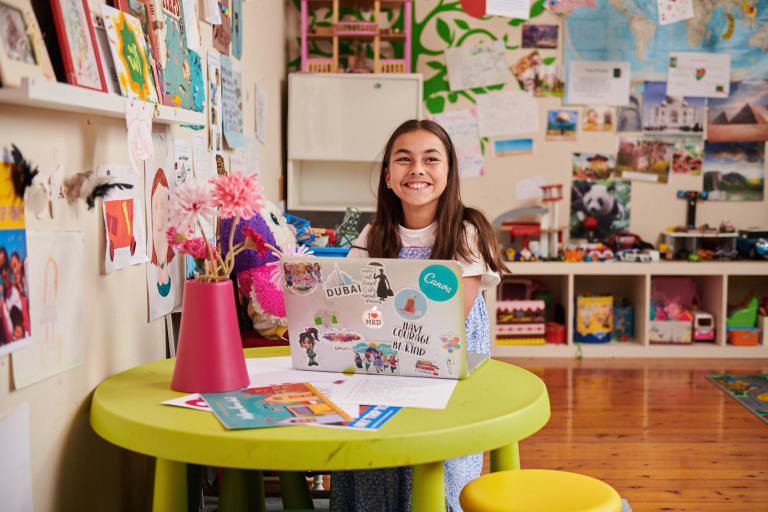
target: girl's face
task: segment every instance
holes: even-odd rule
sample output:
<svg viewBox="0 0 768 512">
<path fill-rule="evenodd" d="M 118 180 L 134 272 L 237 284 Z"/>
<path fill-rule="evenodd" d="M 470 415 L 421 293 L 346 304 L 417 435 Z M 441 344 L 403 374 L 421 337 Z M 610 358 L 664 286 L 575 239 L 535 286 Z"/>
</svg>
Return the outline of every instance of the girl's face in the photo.
<svg viewBox="0 0 768 512">
<path fill-rule="evenodd" d="M 436 210 L 439 199 L 446 187 L 449 168 L 449 160 L 446 148 L 438 137 L 430 131 L 419 129 L 399 135 L 392 147 L 386 177 L 387 185 L 401 201 L 404 211 L 425 208 L 432 208 Z"/>
<path fill-rule="evenodd" d="M 11 269 L 14 276 L 15 277 L 20 277 L 21 273 L 21 262 L 19 258 L 14 256 L 12 256 L 10 262 Z"/>
</svg>

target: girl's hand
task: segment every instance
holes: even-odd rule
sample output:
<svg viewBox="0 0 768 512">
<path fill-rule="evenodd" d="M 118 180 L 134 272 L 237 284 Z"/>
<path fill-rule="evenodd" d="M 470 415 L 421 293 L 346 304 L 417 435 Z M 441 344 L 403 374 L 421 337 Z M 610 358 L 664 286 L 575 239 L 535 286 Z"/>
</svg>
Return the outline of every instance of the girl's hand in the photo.
<svg viewBox="0 0 768 512">
<path fill-rule="evenodd" d="M 480 288 L 481 280 L 481 276 L 462 277 L 463 283 L 464 305 L 465 320 L 466 319 L 475 301 Z"/>
</svg>

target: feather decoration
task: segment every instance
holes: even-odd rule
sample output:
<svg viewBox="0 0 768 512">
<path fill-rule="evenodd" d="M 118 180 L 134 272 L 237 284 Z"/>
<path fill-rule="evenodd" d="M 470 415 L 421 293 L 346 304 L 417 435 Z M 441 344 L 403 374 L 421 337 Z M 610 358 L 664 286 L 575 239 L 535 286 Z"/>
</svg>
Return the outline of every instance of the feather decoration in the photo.
<svg viewBox="0 0 768 512">
<path fill-rule="evenodd" d="M 98 197 L 104 197 L 114 188 L 120 189 L 120 190 L 133 188 L 132 184 L 113 182 L 99 183 L 92 189 L 85 199 L 89 210 L 93 208 Z"/>
<path fill-rule="evenodd" d="M 87 171 L 76 174 L 65 180 L 64 185 L 65 196 L 70 204 L 78 199 L 82 199 L 86 201 L 89 210 L 93 208 L 98 197 L 104 197 L 112 188 L 125 189 L 133 188 L 132 184 L 112 182 L 112 178 L 104 176 L 99 176 L 92 171 Z"/>
<path fill-rule="evenodd" d="M 31 163 L 24 159 L 23 155 L 15 144 L 11 144 L 12 148 L 11 152 L 14 162 L 11 173 L 11 177 L 16 197 L 23 200 L 24 196 L 24 192 L 27 187 L 32 185 L 32 181 L 39 172 L 36 166 L 33 170 Z"/>
</svg>

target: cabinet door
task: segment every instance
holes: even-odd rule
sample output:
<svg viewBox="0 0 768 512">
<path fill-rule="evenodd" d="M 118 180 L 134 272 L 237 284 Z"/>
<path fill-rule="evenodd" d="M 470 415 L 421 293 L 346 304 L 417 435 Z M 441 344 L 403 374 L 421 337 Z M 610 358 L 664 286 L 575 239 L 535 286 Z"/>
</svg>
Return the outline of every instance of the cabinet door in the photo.
<svg viewBox="0 0 768 512">
<path fill-rule="evenodd" d="M 405 120 L 420 118 L 421 92 L 421 75 L 343 75 L 299 74 L 290 74 L 289 83 L 289 111 L 288 150 L 290 159 L 352 161 L 375 161 L 381 158 L 386 141 L 396 127 Z"/>
</svg>

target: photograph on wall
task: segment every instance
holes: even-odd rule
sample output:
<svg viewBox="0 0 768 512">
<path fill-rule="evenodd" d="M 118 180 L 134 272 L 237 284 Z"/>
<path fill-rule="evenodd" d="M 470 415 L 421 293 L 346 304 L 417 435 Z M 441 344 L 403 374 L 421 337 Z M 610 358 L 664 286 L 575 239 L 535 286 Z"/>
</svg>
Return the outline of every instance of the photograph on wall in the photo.
<svg viewBox="0 0 768 512">
<path fill-rule="evenodd" d="M 699 176 L 701 173 L 704 156 L 704 141 L 702 137 L 670 136 L 671 135 L 660 136 L 646 135 L 645 138 L 650 140 L 657 139 L 667 143 L 672 144 L 671 169 L 672 174 L 684 175 L 686 174 Z"/>
<path fill-rule="evenodd" d="M 582 131 L 613 132 L 615 128 L 615 111 L 614 107 L 597 105 L 589 105 L 583 107 L 582 126 Z"/>
<path fill-rule="evenodd" d="M 765 142 L 706 142 L 704 152 L 703 176 L 704 190 L 708 192 L 708 200 L 753 201 L 763 201 L 764 177 L 764 162 Z"/>
<path fill-rule="evenodd" d="M 132 166 L 119 166 L 103 165 L 98 168 L 98 175 L 113 178 L 116 182 L 130 184 L 133 188 L 111 188 L 103 198 L 103 215 L 105 231 L 105 256 L 104 261 L 106 274 L 133 265 L 147 261 L 146 250 L 146 237 L 144 228 L 143 211 L 139 202 L 142 198 L 138 190 L 141 185 L 139 176 Z"/>
<path fill-rule="evenodd" d="M 546 141 L 575 141 L 578 125 L 578 110 L 557 110 L 548 110 L 547 117 L 547 122 Z"/>
<path fill-rule="evenodd" d="M 538 50 L 535 50 L 520 58 L 511 68 L 513 73 L 519 84 L 525 92 L 530 92 L 534 90 L 536 78 L 536 67 L 544 64 Z"/>
<path fill-rule="evenodd" d="M 616 161 L 617 175 L 622 178 L 667 184 L 674 145 L 668 141 L 648 138 L 619 137 Z"/>
<path fill-rule="evenodd" d="M 25 224 L 24 201 L 16 195 L 12 176 L 14 164 L 10 154 L 5 151 L 0 159 L 0 276 L 2 287 L 0 295 L 0 356 L 13 352 L 29 345 L 31 341 L 29 294 L 27 270 L 28 266 Z"/>
<path fill-rule="evenodd" d="M 745 142 L 764 141 L 768 140 L 768 80 L 731 82 L 729 97 L 724 99 L 710 98 L 708 114 L 707 140 L 711 142 Z"/>
<path fill-rule="evenodd" d="M 31 323 L 34 327 L 33 342 L 29 347 L 13 354 L 13 375 L 15 388 L 22 388 L 75 367 L 83 363 L 84 351 L 81 329 L 81 318 L 83 299 L 83 253 L 85 240 L 83 231 L 59 231 L 47 232 L 29 231 L 26 236 L 29 249 L 28 272 Z"/>
<path fill-rule="evenodd" d="M 166 233 L 168 229 L 174 225 L 171 215 L 170 197 L 177 184 L 177 178 L 173 168 L 176 163 L 176 148 L 173 140 L 163 133 L 153 134 L 154 158 L 145 165 L 145 195 L 148 231 L 150 235 L 147 250 L 149 261 L 146 266 L 146 273 L 149 302 L 149 322 L 169 313 L 181 305 L 182 289 L 182 272 L 183 258 L 169 245 Z"/>
<path fill-rule="evenodd" d="M 565 88 L 564 77 L 564 67 L 553 64 L 540 64 L 535 67 L 534 90 L 534 96 L 539 97 L 563 97 Z"/>
<path fill-rule="evenodd" d="M 586 180 L 572 180 L 570 223 L 570 238 L 587 238 L 587 224 L 592 224 L 594 237 L 599 240 L 603 240 L 619 232 L 629 229 L 630 217 L 631 182 L 624 180 L 608 180 L 595 182 Z M 584 222 L 589 218 L 593 218 L 595 222 Z"/>
<path fill-rule="evenodd" d="M 522 48 L 531 48 L 554 49 L 558 48 L 558 35 L 559 25 L 554 25 L 523 24 L 522 29 Z"/>
<path fill-rule="evenodd" d="M 643 100 L 645 82 L 640 80 L 630 82 L 630 90 L 629 105 L 616 107 L 616 116 L 617 120 L 616 129 L 617 132 L 642 132 Z"/>
<path fill-rule="evenodd" d="M 616 167 L 614 155 L 607 153 L 581 152 L 572 153 L 572 179 L 595 180 L 605 180 L 616 177 Z"/>
<path fill-rule="evenodd" d="M 693 97 L 671 96 L 667 95 L 666 82 L 650 81 L 644 84 L 643 107 L 644 111 L 643 120 L 643 130 L 647 132 L 670 134 L 694 134 L 703 132 L 707 98 Z"/>
<path fill-rule="evenodd" d="M 519 139 L 509 139 L 497 140 L 493 142 L 494 155 L 495 157 L 518 156 L 530 154 L 534 154 L 534 143 L 532 138 L 521 138 Z"/>
</svg>

